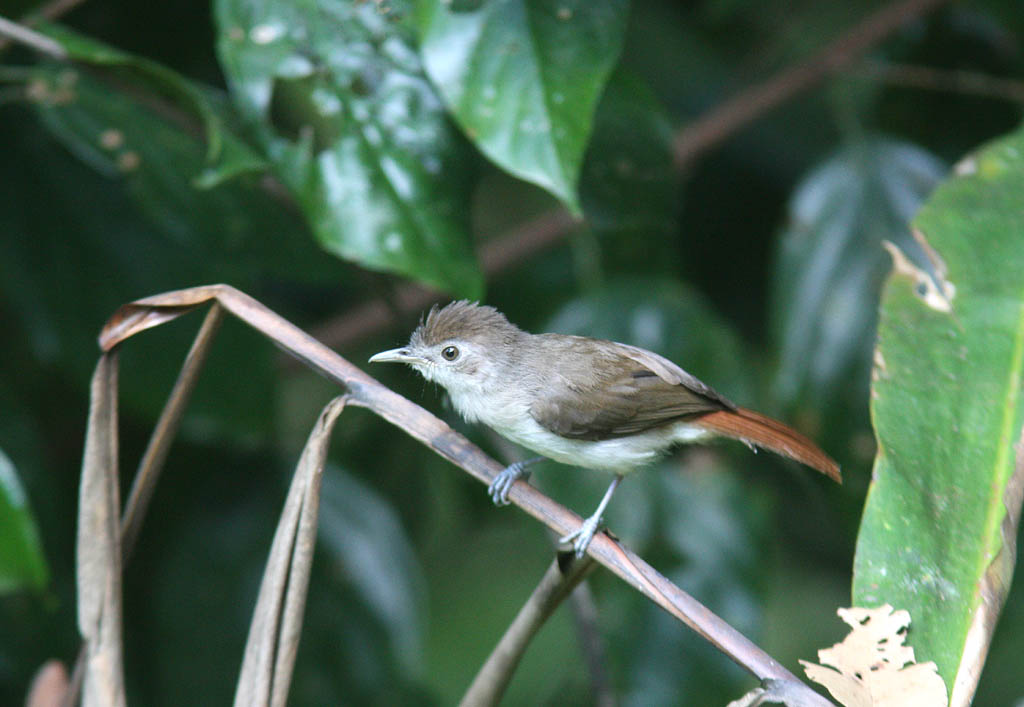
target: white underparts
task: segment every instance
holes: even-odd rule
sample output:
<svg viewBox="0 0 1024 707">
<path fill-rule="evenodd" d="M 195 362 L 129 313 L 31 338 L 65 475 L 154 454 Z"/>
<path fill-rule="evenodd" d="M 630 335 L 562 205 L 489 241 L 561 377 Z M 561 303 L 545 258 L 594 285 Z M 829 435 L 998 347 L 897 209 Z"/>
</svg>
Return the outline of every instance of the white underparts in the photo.
<svg viewBox="0 0 1024 707">
<path fill-rule="evenodd" d="M 553 460 L 590 469 L 611 471 L 621 474 L 627 474 L 655 461 L 675 445 L 695 442 L 713 436 L 708 431 L 682 422 L 640 434 L 595 441 L 571 439 L 560 436 L 540 426 L 531 417 L 528 422 L 504 429 L 491 425 L 505 437 L 527 448 Z"/>
</svg>

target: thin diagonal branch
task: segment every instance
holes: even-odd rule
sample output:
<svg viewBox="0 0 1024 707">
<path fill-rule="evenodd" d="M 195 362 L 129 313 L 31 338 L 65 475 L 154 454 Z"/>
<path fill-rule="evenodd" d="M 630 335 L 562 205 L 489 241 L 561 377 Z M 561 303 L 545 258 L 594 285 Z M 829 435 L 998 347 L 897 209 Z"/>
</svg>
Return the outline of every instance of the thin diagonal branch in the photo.
<svg viewBox="0 0 1024 707">
<path fill-rule="evenodd" d="M 40 20 L 55 20 L 62 16 L 84 2 L 84 0 L 53 0 L 22 17 L 19 24 L 24 28 L 34 27 Z M 0 36 L 0 54 L 10 45 L 12 38 L 8 36 Z"/>
<path fill-rule="evenodd" d="M 395 309 L 399 315 L 413 315 L 439 298 L 438 292 L 416 284 L 403 284 L 396 291 L 392 307 L 382 299 L 371 300 L 323 323 L 312 332 L 317 339 L 339 348 L 362 339 L 395 323 Z M 478 254 L 484 272 L 490 276 L 497 275 L 529 257 L 557 244 L 578 222 L 565 210 L 557 209 L 545 213 L 484 244 Z"/>
<path fill-rule="evenodd" d="M 597 626 L 597 609 L 594 597 L 589 584 L 583 583 L 570 596 L 570 603 L 579 642 L 590 677 L 592 703 L 597 707 L 615 707 L 615 699 L 608 670 L 608 658 L 606 648 Z"/>
<path fill-rule="evenodd" d="M 924 66 L 872 61 L 851 68 L 848 74 L 896 86 L 977 96 L 1019 103 L 1024 103 L 1024 81 L 992 76 L 977 72 L 961 70 L 947 70 Z"/>
<path fill-rule="evenodd" d="M 205 362 L 214 337 L 223 318 L 223 309 L 216 304 L 210 308 L 186 358 L 178 377 L 158 420 L 138 467 L 121 520 L 123 556 L 126 562 L 133 551 L 144 517 L 171 444 L 176 436 L 186 407 L 197 382 L 199 373 Z"/>
<path fill-rule="evenodd" d="M 706 151 L 764 114 L 851 64 L 873 46 L 900 27 L 948 2 L 948 0 L 902 0 L 888 5 L 870 15 L 810 57 L 793 65 L 765 82 L 745 90 L 715 107 L 677 133 L 673 145 L 673 157 L 677 169 L 683 169 Z"/>
<path fill-rule="evenodd" d="M 0 38 L 4 38 L 8 41 L 14 41 L 29 47 L 38 52 L 56 60 L 68 60 L 68 54 L 60 44 L 42 34 L 0 16 Z M 4 46 L 0 44 L 0 50 Z"/>
</svg>

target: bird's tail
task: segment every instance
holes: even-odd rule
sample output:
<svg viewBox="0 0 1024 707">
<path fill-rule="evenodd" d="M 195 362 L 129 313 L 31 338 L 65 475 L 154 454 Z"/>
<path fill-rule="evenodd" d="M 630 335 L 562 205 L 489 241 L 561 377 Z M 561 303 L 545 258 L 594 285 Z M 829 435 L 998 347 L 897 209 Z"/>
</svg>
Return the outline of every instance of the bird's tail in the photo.
<svg viewBox="0 0 1024 707">
<path fill-rule="evenodd" d="M 691 424 L 702 427 L 715 434 L 739 440 L 752 445 L 766 449 L 804 464 L 817 470 L 838 482 L 842 482 L 839 465 L 813 442 L 795 430 L 776 420 L 745 408 L 711 412 L 691 421 Z"/>
</svg>

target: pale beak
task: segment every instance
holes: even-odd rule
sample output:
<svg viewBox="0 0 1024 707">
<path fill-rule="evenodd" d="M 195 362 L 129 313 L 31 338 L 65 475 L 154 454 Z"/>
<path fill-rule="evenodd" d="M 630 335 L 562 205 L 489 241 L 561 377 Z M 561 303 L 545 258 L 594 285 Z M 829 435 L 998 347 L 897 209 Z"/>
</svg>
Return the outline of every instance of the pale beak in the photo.
<svg viewBox="0 0 1024 707">
<path fill-rule="evenodd" d="M 407 348 L 398 348 L 378 353 L 369 358 L 369 362 L 373 363 L 384 362 L 393 362 L 410 364 L 423 362 L 421 358 L 412 354 Z"/>
</svg>

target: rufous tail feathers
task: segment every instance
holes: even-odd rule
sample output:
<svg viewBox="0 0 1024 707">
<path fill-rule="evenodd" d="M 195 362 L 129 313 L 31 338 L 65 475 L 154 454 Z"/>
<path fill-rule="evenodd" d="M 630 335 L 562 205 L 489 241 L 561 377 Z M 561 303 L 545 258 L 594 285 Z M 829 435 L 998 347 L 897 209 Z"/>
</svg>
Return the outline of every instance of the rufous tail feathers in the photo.
<svg viewBox="0 0 1024 707">
<path fill-rule="evenodd" d="M 817 470 L 838 482 L 842 482 L 839 465 L 813 442 L 795 430 L 780 422 L 764 415 L 745 408 L 737 408 L 733 410 L 724 410 L 708 413 L 690 423 L 702 427 L 716 434 L 742 441 L 771 451 L 804 464 Z"/>
</svg>

